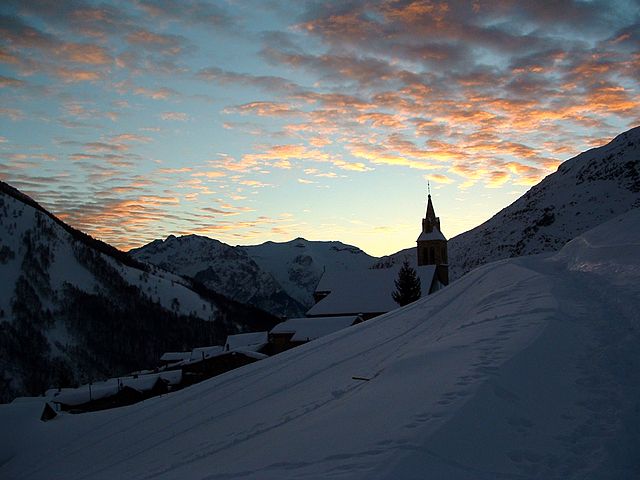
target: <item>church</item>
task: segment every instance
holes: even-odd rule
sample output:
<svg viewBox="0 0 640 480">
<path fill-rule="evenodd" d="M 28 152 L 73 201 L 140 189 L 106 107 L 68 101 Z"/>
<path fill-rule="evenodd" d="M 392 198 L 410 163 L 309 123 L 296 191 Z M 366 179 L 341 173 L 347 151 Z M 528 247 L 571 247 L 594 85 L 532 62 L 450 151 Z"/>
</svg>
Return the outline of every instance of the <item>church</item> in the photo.
<svg viewBox="0 0 640 480">
<path fill-rule="evenodd" d="M 406 258 L 415 269 L 421 282 L 421 289 L 423 297 L 436 291 L 449 284 L 448 265 L 447 240 L 441 231 L 440 218 L 436 216 L 431 197 L 428 193 L 426 214 L 422 221 L 422 229 L 418 237 L 414 255 L 397 258 L 390 268 L 375 268 L 344 272 L 325 272 L 315 289 L 314 298 L 316 302 L 307 313 L 307 317 L 324 317 L 358 315 L 365 320 L 386 313 L 399 307 L 392 298 L 392 293 L 395 289 L 395 282 L 402 262 Z"/>
</svg>

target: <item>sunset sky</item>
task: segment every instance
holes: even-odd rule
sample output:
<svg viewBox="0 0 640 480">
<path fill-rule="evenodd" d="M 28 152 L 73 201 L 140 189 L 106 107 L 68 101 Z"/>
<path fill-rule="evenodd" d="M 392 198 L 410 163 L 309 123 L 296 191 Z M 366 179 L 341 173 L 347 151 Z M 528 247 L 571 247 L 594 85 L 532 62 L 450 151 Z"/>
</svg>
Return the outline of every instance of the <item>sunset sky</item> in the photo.
<svg viewBox="0 0 640 480">
<path fill-rule="evenodd" d="M 427 179 L 431 180 L 433 200 L 447 238 L 480 224 L 555 169 L 559 163 L 640 123 L 640 3 L 636 1 L 431 1 L 329 2 L 263 0 L 90 2 L 83 0 L 2 1 L 0 8 L 0 178 L 27 193 L 70 224 L 125 250 L 171 234 L 202 234 L 233 245 L 289 240 L 298 236 L 313 240 L 338 240 L 359 246 L 372 255 L 384 255 L 415 244 L 426 205 Z"/>
</svg>

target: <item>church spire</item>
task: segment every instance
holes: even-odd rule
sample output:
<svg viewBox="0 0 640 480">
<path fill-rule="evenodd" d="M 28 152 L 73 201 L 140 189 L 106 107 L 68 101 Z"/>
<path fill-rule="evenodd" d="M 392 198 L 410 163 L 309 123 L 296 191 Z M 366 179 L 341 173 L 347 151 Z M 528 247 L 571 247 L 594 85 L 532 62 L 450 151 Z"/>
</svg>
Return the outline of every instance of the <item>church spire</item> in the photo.
<svg viewBox="0 0 640 480">
<path fill-rule="evenodd" d="M 434 225 L 436 221 L 436 217 L 430 193 L 429 192 L 428 197 L 427 209 L 425 218 L 430 220 Z"/>
<path fill-rule="evenodd" d="M 443 285 L 448 285 L 448 263 L 447 240 L 441 232 L 440 219 L 436 216 L 429 188 L 426 216 L 422 220 L 422 231 L 417 240 L 417 260 L 418 266 L 431 265 L 435 265 L 439 282 Z"/>
</svg>

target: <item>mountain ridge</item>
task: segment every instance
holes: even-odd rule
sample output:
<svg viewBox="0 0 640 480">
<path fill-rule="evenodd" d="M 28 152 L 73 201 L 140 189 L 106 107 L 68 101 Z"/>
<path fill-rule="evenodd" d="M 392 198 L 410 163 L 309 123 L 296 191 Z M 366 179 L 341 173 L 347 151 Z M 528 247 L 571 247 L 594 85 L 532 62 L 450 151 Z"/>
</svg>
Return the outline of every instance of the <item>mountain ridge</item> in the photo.
<svg viewBox="0 0 640 480">
<path fill-rule="evenodd" d="M 227 334 L 250 330 L 265 330 L 277 323 L 276 318 L 254 307 L 244 306 L 206 288 L 195 280 L 181 277 L 141 263 L 126 254 L 67 225 L 27 196 L 5 183 L 0 183 L 0 306 L 0 401 L 7 401 L 18 395 L 39 394 L 50 387 L 66 386 L 153 366 L 164 351 L 185 349 L 208 344 L 222 344 Z"/>
<path fill-rule="evenodd" d="M 587 150 L 561 163 L 556 171 L 531 188 L 515 201 L 498 212 L 486 221 L 470 230 L 449 239 L 448 244 L 450 279 L 454 280 L 482 264 L 500 259 L 546 252 L 556 251 L 577 235 L 631 209 L 640 207 L 640 127 L 636 127 L 618 135 L 605 145 Z M 381 257 L 375 265 L 380 268 L 400 263 L 406 258 L 415 263 L 413 248 L 407 248 L 388 256 Z"/>
</svg>

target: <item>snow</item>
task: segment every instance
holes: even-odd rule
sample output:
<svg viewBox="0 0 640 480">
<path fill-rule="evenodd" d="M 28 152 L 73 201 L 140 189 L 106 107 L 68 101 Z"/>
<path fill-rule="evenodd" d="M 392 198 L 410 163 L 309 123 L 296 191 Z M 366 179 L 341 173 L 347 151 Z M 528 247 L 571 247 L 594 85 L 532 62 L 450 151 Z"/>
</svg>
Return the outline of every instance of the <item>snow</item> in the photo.
<svg viewBox="0 0 640 480">
<path fill-rule="evenodd" d="M 481 225 L 449 240 L 449 248 L 450 278 L 454 279 L 481 264 L 498 259 L 558 250 L 573 238 L 598 225 L 634 208 L 640 207 L 640 126 L 618 136 L 608 144 L 598 148 L 592 149 L 562 163 L 557 171 L 529 190 L 526 194 Z"/>
<path fill-rule="evenodd" d="M 214 345 L 216 346 L 211 346 L 194 348 L 191 352 L 190 359 L 188 359 L 192 362 L 196 362 L 201 360 L 219 355 L 224 353 L 224 346 Z"/>
<path fill-rule="evenodd" d="M 268 332 L 252 332 L 248 333 L 244 333 L 226 336 L 225 349 L 230 350 L 242 349 L 251 351 L 259 349 L 268 343 Z"/>
<path fill-rule="evenodd" d="M 115 395 L 123 387 L 129 387 L 142 392 L 151 390 L 159 379 L 166 381 L 170 385 L 176 385 L 180 383 L 182 378 L 182 370 L 172 370 L 159 373 L 112 378 L 105 381 L 88 384 L 75 388 L 49 389 L 45 395 L 46 399 L 53 402 L 68 405 L 80 405 L 87 402 Z"/>
<path fill-rule="evenodd" d="M 482 224 L 449 240 L 448 244 L 449 276 L 452 281 L 480 265 L 505 258 L 557 251 L 573 238 L 629 210 L 640 207 L 640 127 L 636 127 L 618 136 L 608 144 L 598 148 L 592 149 L 562 163 L 558 170 L 530 189 L 526 194 Z M 401 263 L 406 257 L 413 266 L 416 262 L 415 246 L 379 259 L 375 266 L 384 267 Z"/>
<path fill-rule="evenodd" d="M 285 299 L 287 295 L 271 274 L 261 269 L 242 247 L 233 247 L 216 240 L 196 235 L 189 235 L 178 237 L 171 235 L 165 240 L 156 240 L 147 245 L 130 251 L 135 258 L 172 272 L 193 277 L 213 290 L 242 303 L 249 303 L 277 315 L 287 315 L 293 312 L 300 313 L 304 309 L 291 298 Z"/>
<path fill-rule="evenodd" d="M 271 274 L 286 291 L 289 295 L 302 304 L 309 306 L 313 304 L 312 296 L 315 288 L 324 272 L 346 272 L 354 270 L 367 269 L 375 259 L 358 248 L 335 241 L 309 241 L 302 238 L 298 238 L 288 242 L 267 242 L 260 245 L 242 247 L 260 267 Z"/>
<path fill-rule="evenodd" d="M 165 362 L 171 362 L 169 363 L 184 361 L 189 360 L 191 356 L 191 352 L 166 352 L 160 357 L 160 361 Z"/>
<path fill-rule="evenodd" d="M 317 318 L 302 318 L 290 319 L 275 326 L 270 333 L 275 334 L 293 333 L 291 340 L 302 342 L 313 340 L 325 336 L 353 325 L 361 317 L 357 316 L 315 317 Z"/>
<path fill-rule="evenodd" d="M 325 273 L 315 291 L 322 292 L 330 291 L 331 293 L 317 303 L 306 314 L 310 316 L 316 316 L 348 314 L 384 313 L 398 308 L 398 304 L 393 300 L 392 295 L 401 265 L 396 265 L 390 268 L 357 270 L 335 273 Z M 421 283 L 422 296 L 428 296 L 435 272 L 435 265 L 426 265 L 415 268 Z"/>
<path fill-rule="evenodd" d="M 441 290 L 406 307 L 174 393 L 123 408 L 80 415 L 62 415 L 46 423 L 34 420 L 20 403 L 0 407 L 1 437 L 0 441 L 0 477 L 30 479 L 175 479 L 273 479 L 288 478 L 411 479 L 416 478 L 479 479 L 637 478 L 640 471 L 640 355 L 638 351 L 640 298 L 640 214 L 635 210 L 577 238 L 558 253 L 498 261 L 479 268 Z"/>
<path fill-rule="evenodd" d="M 446 238 L 435 226 L 431 232 L 422 231 L 420 235 L 417 240 L 418 242 L 423 241 L 438 240 L 442 241 L 446 241 Z"/>
</svg>

